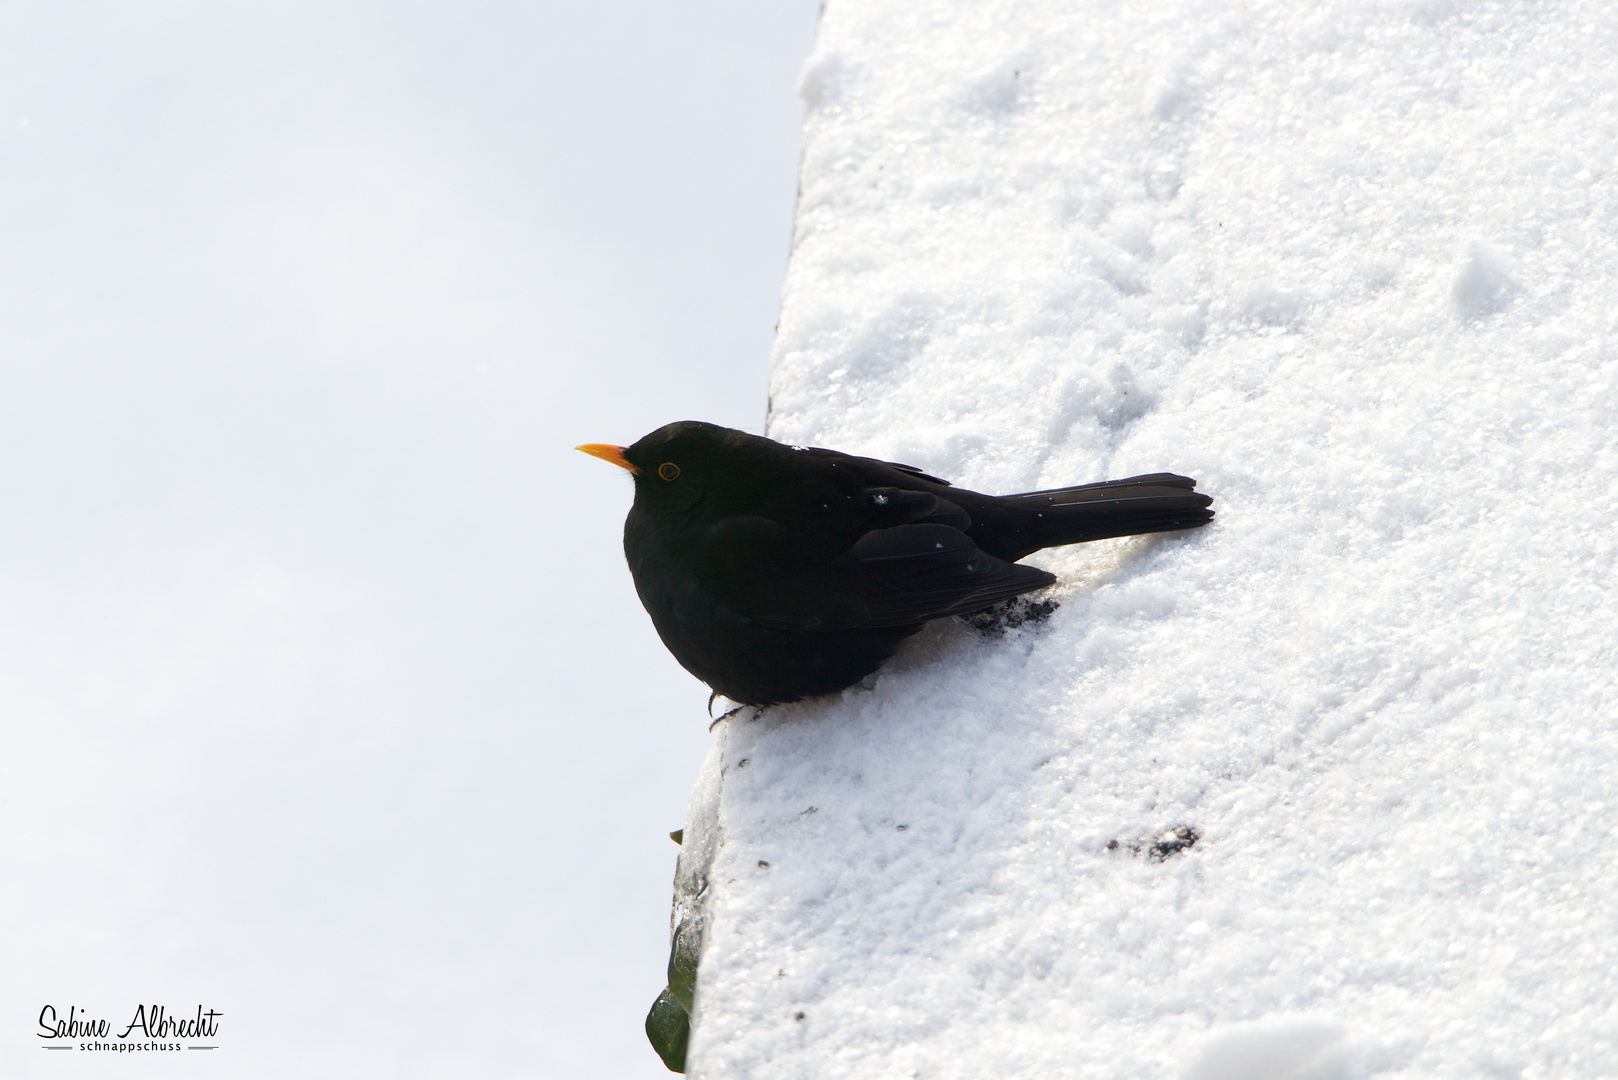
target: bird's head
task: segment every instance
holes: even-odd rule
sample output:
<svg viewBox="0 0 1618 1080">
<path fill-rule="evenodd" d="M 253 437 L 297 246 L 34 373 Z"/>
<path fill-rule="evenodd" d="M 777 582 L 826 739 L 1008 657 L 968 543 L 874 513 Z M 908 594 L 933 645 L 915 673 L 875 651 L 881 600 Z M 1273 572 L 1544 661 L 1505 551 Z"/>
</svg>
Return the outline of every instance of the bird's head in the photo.
<svg viewBox="0 0 1618 1080">
<path fill-rule="evenodd" d="M 733 462 L 738 442 L 757 439 L 744 433 L 698 421 L 680 421 L 660 428 L 627 447 L 608 444 L 585 444 L 576 448 L 630 471 L 634 477 L 637 510 L 674 513 L 692 509 L 710 487 L 734 470 L 725 468 L 725 462 Z"/>
</svg>

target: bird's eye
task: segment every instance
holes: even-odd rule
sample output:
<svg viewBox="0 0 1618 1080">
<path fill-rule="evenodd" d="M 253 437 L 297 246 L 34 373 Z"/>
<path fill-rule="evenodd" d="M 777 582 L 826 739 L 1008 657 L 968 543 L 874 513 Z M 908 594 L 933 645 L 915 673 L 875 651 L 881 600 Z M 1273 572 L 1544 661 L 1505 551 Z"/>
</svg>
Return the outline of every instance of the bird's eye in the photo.
<svg viewBox="0 0 1618 1080">
<path fill-rule="evenodd" d="M 666 462 L 658 467 L 658 475 L 666 481 L 672 481 L 679 477 L 680 473 L 679 467 L 675 464 L 671 462 Z"/>
</svg>

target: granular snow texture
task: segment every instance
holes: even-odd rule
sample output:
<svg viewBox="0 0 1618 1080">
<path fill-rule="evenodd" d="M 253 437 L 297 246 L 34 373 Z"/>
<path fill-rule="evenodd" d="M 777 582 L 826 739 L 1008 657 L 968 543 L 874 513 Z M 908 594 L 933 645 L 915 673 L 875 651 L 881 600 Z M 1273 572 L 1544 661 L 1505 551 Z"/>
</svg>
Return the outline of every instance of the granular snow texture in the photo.
<svg viewBox="0 0 1618 1080">
<path fill-rule="evenodd" d="M 807 107 L 801 197 L 773 372 L 770 436 L 908 462 L 978 490 L 1006 493 L 1168 469 L 1195 476 L 1220 514 L 1207 530 L 1045 551 L 1028 560 L 1058 574 L 1053 616 L 995 636 L 953 620 L 932 624 L 865 686 L 726 724 L 713 753 L 717 801 L 695 800 L 720 826 L 690 1064 L 701 1077 L 1182 1077 L 1186 1078 L 1618 1076 L 1618 623 L 1612 604 L 1618 464 L 1618 10 L 1603 3 L 1050 3 L 830 0 L 801 84 Z M 1180 826 L 1201 837 L 1178 851 L 1152 848 Z"/>
</svg>

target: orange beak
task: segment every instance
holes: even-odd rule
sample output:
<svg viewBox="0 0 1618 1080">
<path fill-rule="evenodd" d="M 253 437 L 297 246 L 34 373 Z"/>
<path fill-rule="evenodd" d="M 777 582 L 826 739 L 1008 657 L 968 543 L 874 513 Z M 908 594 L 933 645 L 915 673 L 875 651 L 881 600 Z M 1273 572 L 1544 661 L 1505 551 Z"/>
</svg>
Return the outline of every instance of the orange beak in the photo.
<svg viewBox="0 0 1618 1080">
<path fill-rule="evenodd" d="M 621 446 L 609 444 L 584 444 L 574 448 L 580 451 L 602 459 L 638 475 L 640 470 L 623 457 L 623 452 L 626 448 Z"/>
</svg>

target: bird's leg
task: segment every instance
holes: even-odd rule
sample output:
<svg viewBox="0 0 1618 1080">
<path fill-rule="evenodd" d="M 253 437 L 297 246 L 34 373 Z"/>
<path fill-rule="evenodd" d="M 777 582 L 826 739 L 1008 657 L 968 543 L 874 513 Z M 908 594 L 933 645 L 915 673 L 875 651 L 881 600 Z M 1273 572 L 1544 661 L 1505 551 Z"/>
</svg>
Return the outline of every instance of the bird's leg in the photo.
<svg viewBox="0 0 1618 1080">
<path fill-rule="evenodd" d="M 722 715 L 712 721 L 709 728 L 710 734 L 720 723 L 722 723 L 749 706 L 744 705 L 740 705 L 722 714 Z"/>
<path fill-rule="evenodd" d="M 714 701 L 717 699 L 718 695 L 717 691 L 713 691 L 710 696 L 707 706 L 707 712 L 711 719 L 713 715 L 712 710 Z"/>
</svg>

